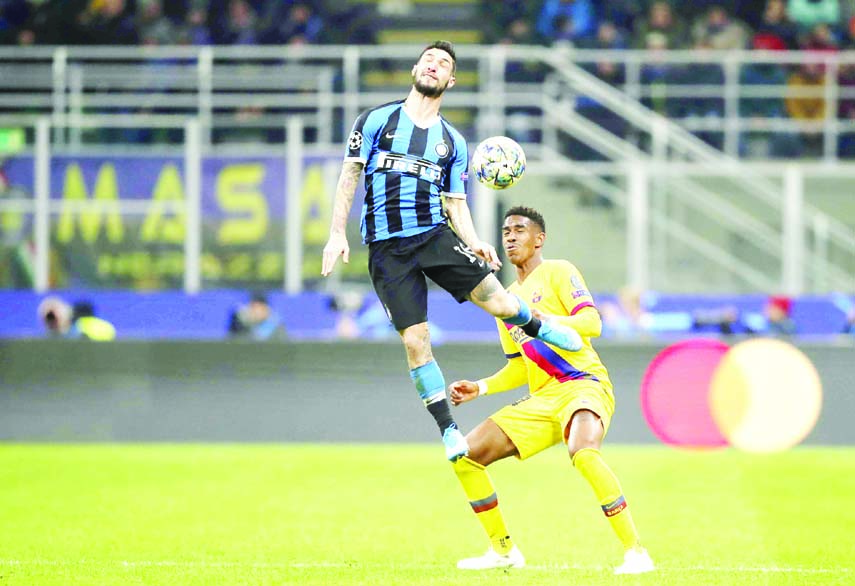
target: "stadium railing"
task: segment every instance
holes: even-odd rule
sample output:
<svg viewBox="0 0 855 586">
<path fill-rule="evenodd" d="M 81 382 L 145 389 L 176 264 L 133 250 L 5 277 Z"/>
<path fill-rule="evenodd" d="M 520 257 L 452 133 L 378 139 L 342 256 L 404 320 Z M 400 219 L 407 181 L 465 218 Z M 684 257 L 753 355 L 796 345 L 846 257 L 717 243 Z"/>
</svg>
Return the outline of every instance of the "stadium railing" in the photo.
<svg viewBox="0 0 855 586">
<path fill-rule="evenodd" d="M 462 128 L 470 139 L 500 133 L 518 137 L 529 152 L 531 185 L 540 180 L 546 194 L 588 190 L 618 206 L 609 219 L 620 230 L 603 229 L 595 249 L 607 251 L 600 263 L 610 267 L 603 286 L 612 289 L 624 283 L 677 291 L 709 286 L 749 291 L 774 289 L 792 292 L 851 289 L 855 265 L 854 215 L 844 199 L 852 172 L 848 164 L 818 167 L 800 162 L 749 167 L 732 156 L 744 132 L 813 131 L 821 127 L 824 162 L 834 162 L 838 150 L 826 148 L 855 124 L 836 119 L 836 108 L 827 107 L 822 122 L 741 116 L 740 101 L 751 98 L 780 99 L 793 94 L 817 96 L 820 88 L 794 89 L 779 85 L 752 87 L 740 82 L 740 70 L 747 65 L 820 63 L 826 73 L 821 91 L 829 105 L 855 97 L 854 90 L 837 85 L 835 73 L 855 64 L 852 54 L 648 52 L 599 52 L 513 47 L 467 47 L 460 51 L 459 70 L 477 72 L 471 84 L 462 84 L 446 97 L 444 110 L 472 123 Z M 129 189 L 122 187 L 119 202 L 71 202 L 48 177 L 75 157 L 171 157 L 182 165 L 193 148 L 203 166 L 216 157 L 292 157 L 301 173 L 264 167 L 277 184 L 261 189 L 270 213 L 285 200 L 290 206 L 324 204 L 281 195 L 305 189 L 300 176 L 319 163 L 324 181 L 314 188 L 331 196 L 341 140 L 360 109 L 402 97 L 405 85 L 367 83 L 366 72 L 408 70 L 420 47 L 315 47 L 298 48 L 265 47 L 57 48 L 0 48 L 0 71 L 9 83 L 0 88 L 0 126 L 23 128 L 34 143 L 36 122 L 47 116 L 52 135 L 34 151 L 47 154 L 27 159 L 33 151 L 7 154 L 9 164 L 34 168 L 20 186 L 22 194 L 47 192 L 48 208 L 5 195 L 1 210 L 39 210 L 34 226 L 37 288 L 51 287 L 50 267 L 45 268 L 46 248 L 57 214 L 102 214 L 110 208 L 146 215 L 153 203 L 123 201 Z M 309 269 L 294 270 L 316 251 L 307 242 L 299 217 L 306 212 L 295 207 L 267 216 L 267 246 L 281 254 L 262 280 L 294 290 L 318 286 Z M 252 277 L 216 279 L 204 260 L 206 236 L 194 246 L 195 228 L 183 236 L 180 278 L 156 281 L 151 287 L 195 289 L 252 283 Z M 655 59 L 675 68 L 701 63 L 723 68 L 722 83 L 648 83 L 643 68 Z M 664 95 L 678 100 L 687 95 L 723 102 L 724 115 L 702 118 L 659 114 L 645 107 L 650 98 Z M 203 202 L 220 197 L 204 172 L 199 187 L 186 192 L 187 203 L 198 197 L 201 229 L 217 222 Z M 496 194 L 480 190 L 473 199 L 480 232 L 493 234 Z M 609 59 L 625 69 L 625 81 L 614 88 L 589 73 L 592 63 Z M 633 130 L 620 137 L 584 110 L 593 104 L 631 123 Z M 565 142 L 582 137 L 607 164 L 575 157 Z M 723 153 L 693 135 L 689 130 L 723 133 Z M 163 130 L 162 140 L 127 132 L 104 136 L 108 128 Z M 300 121 L 305 144 L 285 140 L 287 121 Z M 570 196 L 554 207 L 555 214 L 585 214 Z M 183 133 L 189 119 L 198 121 L 198 140 L 185 141 Z M 130 280 L 108 280 L 97 286 L 135 286 Z M 118 178 L 138 188 L 148 177 Z M 571 238 L 561 245 L 584 249 Z M 619 243 L 616 248 L 603 245 L 607 238 Z M 249 127 L 263 134 L 240 134 Z M 285 230 L 286 217 L 297 228 Z M 96 248 L 111 244 L 97 239 Z"/>
</svg>

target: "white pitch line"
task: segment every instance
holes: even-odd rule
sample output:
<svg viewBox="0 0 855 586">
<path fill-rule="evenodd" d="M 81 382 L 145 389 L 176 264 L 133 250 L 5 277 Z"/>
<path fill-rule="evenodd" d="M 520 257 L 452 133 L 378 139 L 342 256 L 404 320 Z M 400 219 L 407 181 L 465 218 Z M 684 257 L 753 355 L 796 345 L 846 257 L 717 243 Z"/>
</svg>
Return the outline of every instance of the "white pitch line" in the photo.
<svg viewBox="0 0 855 586">
<path fill-rule="evenodd" d="M 173 560 L 97 560 L 85 559 L 73 561 L 0 559 L 0 566 L 57 566 L 80 565 L 111 565 L 129 568 L 160 567 L 191 568 L 311 569 L 324 569 L 363 568 L 367 569 L 390 568 L 411 569 L 436 568 L 442 564 L 397 564 L 363 563 L 358 561 L 348 562 L 319 561 L 313 562 L 248 562 Z M 658 572 L 725 572 L 748 573 L 835 574 L 847 574 L 855 572 L 855 568 L 830 568 L 739 566 L 656 566 Z M 562 564 L 547 564 L 545 565 L 529 565 L 523 569 L 511 571 L 564 571 L 568 570 L 585 571 L 611 571 L 612 567 L 601 565 Z"/>
</svg>

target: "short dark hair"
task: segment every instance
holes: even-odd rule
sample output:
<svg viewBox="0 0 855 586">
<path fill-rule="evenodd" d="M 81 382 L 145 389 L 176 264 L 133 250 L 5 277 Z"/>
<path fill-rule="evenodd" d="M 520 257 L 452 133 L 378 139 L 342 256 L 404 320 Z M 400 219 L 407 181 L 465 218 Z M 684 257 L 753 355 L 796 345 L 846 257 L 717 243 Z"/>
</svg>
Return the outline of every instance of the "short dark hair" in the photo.
<svg viewBox="0 0 855 586">
<path fill-rule="evenodd" d="M 504 215 L 504 219 L 514 215 L 525 217 L 529 219 L 535 224 L 537 224 L 542 232 L 546 232 L 545 225 L 545 221 L 542 215 L 536 210 L 530 207 L 519 205 L 507 210 Z"/>
<path fill-rule="evenodd" d="M 452 71 L 456 72 L 456 55 L 453 44 L 452 42 L 444 40 L 438 40 L 425 47 L 420 55 L 419 60 L 424 53 L 431 49 L 438 49 L 444 51 L 450 55 L 452 59 Z"/>
</svg>

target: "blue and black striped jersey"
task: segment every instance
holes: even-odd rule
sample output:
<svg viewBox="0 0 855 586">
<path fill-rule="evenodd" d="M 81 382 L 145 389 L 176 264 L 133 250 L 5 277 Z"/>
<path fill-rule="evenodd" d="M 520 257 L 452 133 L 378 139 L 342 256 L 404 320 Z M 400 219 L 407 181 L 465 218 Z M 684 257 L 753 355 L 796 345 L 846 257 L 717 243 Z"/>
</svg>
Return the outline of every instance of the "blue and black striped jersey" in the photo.
<svg viewBox="0 0 855 586">
<path fill-rule="evenodd" d="M 397 237 L 405 237 L 419 234 L 447 221 L 442 210 L 441 195 L 452 197 L 465 197 L 468 161 L 467 143 L 462 135 L 440 116 L 439 122 L 428 128 L 416 127 L 403 108 L 403 99 L 365 111 L 357 119 L 348 140 L 345 161 L 362 162 L 364 166 L 366 191 L 361 214 L 361 232 L 365 243 Z"/>
</svg>

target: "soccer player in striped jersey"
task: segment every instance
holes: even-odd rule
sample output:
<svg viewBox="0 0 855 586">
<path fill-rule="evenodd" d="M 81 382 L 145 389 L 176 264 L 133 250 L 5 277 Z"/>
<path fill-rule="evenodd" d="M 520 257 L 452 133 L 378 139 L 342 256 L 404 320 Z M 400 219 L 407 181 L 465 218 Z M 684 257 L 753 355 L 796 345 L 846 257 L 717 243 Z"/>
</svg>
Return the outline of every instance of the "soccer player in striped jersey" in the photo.
<svg viewBox="0 0 855 586">
<path fill-rule="evenodd" d="M 565 349 L 579 348 L 583 341 L 573 329 L 533 318 L 526 302 L 506 292 L 492 272 L 500 264 L 494 247 L 477 237 L 466 200 L 468 152 L 465 140 L 439 113 L 442 94 L 455 84 L 456 55 L 451 43 L 439 40 L 425 48 L 412 69 L 413 85 L 406 99 L 369 109 L 359 116 L 348 139 L 346 153 L 336 191 L 330 237 L 323 251 L 322 276 L 330 275 L 339 257 L 347 264 L 350 248 L 344 231 L 360 176 L 364 169 L 366 191 L 361 214 L 362 239 L 369 247 L 369 270 L 375 290 L 405 346 L 411 379 L 426 407 L 438 425 L 448 459 L 454 461 L 469 452 L 466 442 L 450 412 L 443 375 L 432 354 L 427 323 L 427 277 L 434 281 L 461 302 L 469 300 L 505 322 L 521 328 L 526 334 Z"/>
<path fill-rule="evenodd" d="M 453 466 L 473 509 L 491 541 L 491 547 L 485 555 L 461 560 L 457 566 L 462 569 L 481 569 L 524 566 L 524 557 L 512 541 L 498 504 L 498 499 L 486 467 L 498 460 L 513 456 L 523 460 L 562 441 L 566 444 L 573 465 L 590 485 L 604 513 L 624 548 L 624 563 L 614 571 L 619 574 L 648 572 L 655 569 L 651 558 L 642 546 L 617 477 L 604 461 L 599 450 L 614 411 L 613 389 L 606 369 L 589 340 L 600 335 L 602 321 L 580 272 L 568 261 L 542 259 L 542 247 L 546 237 L 544 218 L 536 210 L 520 206 L 507 210 L 502 230 L 504 250 L 516 270 L 517 280 L 507 289 L 531 304 L 533 314 L 543 319 L 552 319 L 577 331 L 583 339 L 582 347 L 572 350 L 556 349 L 530 336 L 517 326 L 498 321 L 500 340 L 507 359 L 506 365 L 492 376 L 476 381 L 461 380 L 449 384 L 451 403 L 458 405 L 485 394 L 503 392 L 527 384 L 530 394 L 493 414 L 466 436 L 470 449 L 468 456 L 455 460 Z"/>
</svg>

